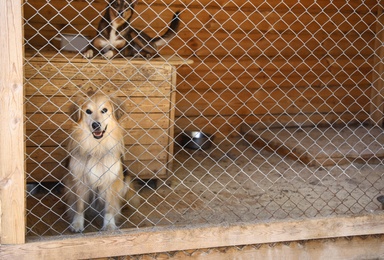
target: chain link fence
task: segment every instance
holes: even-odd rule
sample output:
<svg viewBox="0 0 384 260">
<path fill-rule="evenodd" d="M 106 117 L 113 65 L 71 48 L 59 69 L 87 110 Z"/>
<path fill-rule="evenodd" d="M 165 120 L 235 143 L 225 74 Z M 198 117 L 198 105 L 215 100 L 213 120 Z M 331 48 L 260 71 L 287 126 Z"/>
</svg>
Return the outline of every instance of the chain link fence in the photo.
<svg viewBox="0 0 384 260">
<path fill-rule="evenodd" d="M 181 24 L 174 38 L 157 50 L 160 56 L 156 58 L 126 57 L 106 58 L 99 55 L 92 58 L 83 58 L 83 40 L 87 44 L 96 37 L 98 23 L 109 5 L 106 1 L 59 1 L 25 0 L 24 4 L 25 60 L 25 76 L 27 199 L 27 236 L 40 239 L 46 236 L 60 236 L 71 234 L 63 181 L 68 172 L 66 164 L 71 128 L 77 124 L 69 116 L 69 110 L 78 96 L 83 96 L 90 90 L 123 99 L 124 115 L 120 121 L 124 137 L 124 162 L 140 202 L 128 200 L 121 210 L 118 223 L 119 228 L 135 229 L 145 227 L 252 222 L 374 213 L 381 211 L 380 196 L 384 188 L 382 161 L 384 157 L 382 119 L 383 43 L 383 4 L 379 1 L 219 1 L 200 1 L 142 0 L 137 3 L 130 25 L 145 32 L 153 38 L 165 34 L 175 12 L 180 11 Z M 103 211 L 87 217 L 84 232 L 101 232 Z M 77 41 L 68 44 L 65 37 L 73 37 Z M 205 134 L 196 137 L 195 130 Z"/>
</svg>

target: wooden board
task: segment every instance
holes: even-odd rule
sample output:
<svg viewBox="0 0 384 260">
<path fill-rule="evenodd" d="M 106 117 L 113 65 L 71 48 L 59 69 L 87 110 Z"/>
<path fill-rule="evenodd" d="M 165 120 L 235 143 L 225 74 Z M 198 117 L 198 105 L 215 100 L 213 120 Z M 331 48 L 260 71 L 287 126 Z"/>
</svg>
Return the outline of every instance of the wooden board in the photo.
<svg viewBox="0 0 384 260">
<path fill-rule="evenodd" d="M 98 233 L 83 236 L 61 237 L 60 240 L 49 239 L 38 242 L 31 242 L 21 245 L 14 245 L 2 246 L 0 253 L 0 259 L 85 259 L 101 257 L 132 255 L 195 249 L 280 242 L 287 241 L 330 238 L 371 234 L 382 234 L 384 231 L 383 214 L 376 215 L 343 217 L 332 217 L 297 220 L 292 221 L 288 220 L 275 222 L 235 225 L 182 227 L 175 226 L 169 227 L 150 228 L 131 231 L 122 231 L 102 236 Z M 383 249 L 381 245 L 378 253 L 382 254 Z"/>
<path fill-rule="evenodd" d="M 335 260 L 356 259 L 382 259 L 384 255 L 384 235 L 377 235 L 373 236 L 366 236 L 326 239 L 303 241 L 299 241 L 275 243 L 225 247 L 213 248 L 207 248 L 195 250 L 188 250 L 184 251 L 149 254 L 121 257 L 126 260 L 135 260 L 138 256 L 142 259 L 161 260 L 197 260 L 238 259 L 242 260 L 253 259 L 283 259 L 288 260 L 307 259 L 330 259 Z"/>
<path fill-rule="evenodd" d="M 21 1 L 15 2 L 11 0 L 0 1 L 0 16 L 3 22 L 0 25 L 0 46 L 7 50 L 0 55 L 0 139 L 1 146 L 0 151 L 0 241 L 1 247 L 6 244 L 15 244 L 24 243 L 25 239 L 25 206 L 24 149 L 23 134 L 24 130 L 23 119 L 23 84 L 22 51 L 23 47 L 21 22 L 22 18 L 22 11 Z"/>
<path fill-rule="evenodd" d="M 383 96 L 384 92 L 384 81 L 383 77 L 384 69 L 384 64 L 383 60 L 384 56 L 384 47 L 383 43 L 384 39 L 384 9 L 382 6 L 379 12 L 379 19 L 376 26 L 376 30 L 377 36 L 375 40 L 375 45 L 374 49 L 376 50 L 373 66 L 372 85 L 371 98 L 370 111 L 372 123 L 381 126 L 383 125 L 384 109 L 384 100 Z"/>
<path fill-rule="evenodd" d="M 367 161 L 371 163 L 377 163 L 384 159 L 384 149 L 382 145 L 384 142 L 384 132 L 383 128 L 358 125 L 359 126 L 339 126 L 333 127 L 329 126 L 319 127 L 291 127 L 283 128 L 253 129 L 244 125 L 242 128 L 242 132 L 250 143 L 259 148 L 265 148 L 275 152 L 284 156 L 289 156 L 302 162 L 310 166 L 325 166 L 349 163 L 352 162 Z"/>
</svg>

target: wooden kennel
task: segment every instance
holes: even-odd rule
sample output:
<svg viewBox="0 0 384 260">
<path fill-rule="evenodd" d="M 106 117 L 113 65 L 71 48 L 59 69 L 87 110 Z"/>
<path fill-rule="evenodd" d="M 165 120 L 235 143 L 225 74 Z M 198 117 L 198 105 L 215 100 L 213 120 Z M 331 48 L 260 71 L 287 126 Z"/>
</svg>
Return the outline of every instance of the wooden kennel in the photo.
<svg viewBox="0 0 384 260">
<path fill-rule="evenodd" d="M 149 61 L 140 59 L 129 62 L 123 59 L 116 59 L 109 61 L 98 57 L 90 62 L 80 55 L 76 56 L 72 53 L 43 52 L 36 55 L 26 52 L 25 75 L 26 114 L 27 119 L 26 127 L 26 151 L 28 155 L 26 162 L 27 176 L 27 182 L 51 182 L 60 181 L 67 172 L 65 168 L 65 159 L 67 155 L 65 145 L 68 140 L 69 128 L 72 124 L 68 114 L 68 109 L 77 95 L 83 95 L 90 90 L 101 92 L 119 97 L 123 100 L 127 115 L 122 120 L 122 127 L 126 130 L 124 142 L 126 146 L 125 163 L 131 174 L 145 180 L 155 178 L 166 178 L 172 162 L 173 152 L 175 101 L 176 66 L 191 62 L 178 58 L 167 59 L 160 58 Z"/>
</svg>

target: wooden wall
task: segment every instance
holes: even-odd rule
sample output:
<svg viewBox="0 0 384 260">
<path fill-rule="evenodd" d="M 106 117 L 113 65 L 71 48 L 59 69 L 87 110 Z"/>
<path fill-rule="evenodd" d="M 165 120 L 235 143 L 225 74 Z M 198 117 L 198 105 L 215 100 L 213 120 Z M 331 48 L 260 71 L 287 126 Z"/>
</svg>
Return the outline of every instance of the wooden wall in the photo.
<svg viewBox="0 0 384 260">
<path fill-rule="evenodd" d="M 260 123 L 262 127 L 273 125 L 295 125 L 359 121 L 365 121 L 369 115 L 370 90 L 373 58 L 375 42 L 375 27 L 376 17 L 379 7 L 376 0 L 358 1 L 337 0 L 333 1 L 303 1 L 299 4 L 292 0 L 285 1 L 201 0 L 197 1 L 175 0 L 141 0 L 136 9 L 139 15 L 134 21 L 135 27 L 143 29 L 152 36 L 156 32 L 162 32 L 171 18 L 174 11 L 182 10 L 181 18 L 184 24 L 177 37 L 166 47 L 161 50 L 162 55 L 170 55 L 175 53 L 195 60 L 193 65 L 183 66 L 178 69 L 178 87 L 176 117 L 176 124 L 178 129 L 198 127 L 212 133 L 218 130 L 224 135 L 237 134 L 241 123 L 254 124 Z M 66 1 L 54 0 L 48 2 L 41 0 L 28 0 L 24 7 L 26 47 L 43 48 L 47 43 L 58 44 L 51 40 L 60 32 L 80 32 L 86 35 L 94 35 L 99 13 L 105 6 L 105 0 L 96 0 L 91 3 L 85 0 Z"/>
</svg>

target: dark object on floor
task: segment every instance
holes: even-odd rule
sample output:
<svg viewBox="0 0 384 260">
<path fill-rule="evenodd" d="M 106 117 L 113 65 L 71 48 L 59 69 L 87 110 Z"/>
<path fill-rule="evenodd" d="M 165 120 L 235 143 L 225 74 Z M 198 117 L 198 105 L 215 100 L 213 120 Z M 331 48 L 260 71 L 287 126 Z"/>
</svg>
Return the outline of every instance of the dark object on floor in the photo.
<svg viewBox="0 0 384 260">
<path fill-rule="evenodd" d="M 200 131 L 187 131 L 182 134 L 181 141 L 180 143 L 183 148 L 188 148 L 196 150 L 201 149 L 205 150 L 211 147 L 213 139 L 213 136 Z"/>
<path fill-rule="evenodd" d="M 384 209 L 384 195 L 381 195 L 377 197 L 377 200 L 381 203 L 383 211 Z"/>
</svg>

